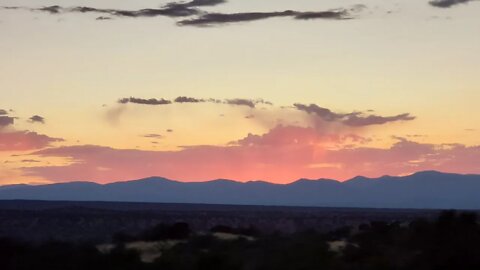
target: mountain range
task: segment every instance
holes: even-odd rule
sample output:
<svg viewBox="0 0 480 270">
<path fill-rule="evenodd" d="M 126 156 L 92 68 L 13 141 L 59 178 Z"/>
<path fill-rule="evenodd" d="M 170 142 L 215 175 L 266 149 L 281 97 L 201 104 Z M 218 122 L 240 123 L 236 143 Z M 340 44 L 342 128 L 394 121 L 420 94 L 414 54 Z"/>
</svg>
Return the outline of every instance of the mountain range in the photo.
<svg viewBox="0 0 480 270">
<path fill-rule="evenodd" d="M 276 184 L 260 181 L 254 181 L 243 183 L 230 180 L 216 180 L 204 182 L 181 182 L 159 177 L 153 177 L 139 180 L 113 183 L 104 185 L 90 182 L 76 182 L 42 185 L 13 185 L 0 187 L 0 200 L 36 200 L 59 201 L 99 201 L 178 203 L 249 205 L 296 206 L 341 207 L 376 208 L 454 209 L 480 209 L 480 175 L 468 175 L 445 173 L 434 171 L 423 171 L 404 177 L 386 176 L 377 178 L 357 177 L 344 182 L 328 179 L 309 180 L 303 179 L 287 184 Z"/>
</svg>

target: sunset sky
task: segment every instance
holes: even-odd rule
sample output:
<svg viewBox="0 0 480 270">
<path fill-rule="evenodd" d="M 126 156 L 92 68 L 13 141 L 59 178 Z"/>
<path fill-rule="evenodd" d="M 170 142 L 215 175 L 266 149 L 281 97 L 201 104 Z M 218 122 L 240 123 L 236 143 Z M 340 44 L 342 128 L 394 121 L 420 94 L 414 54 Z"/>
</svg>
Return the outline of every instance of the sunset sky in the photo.
<svg viewBox="0 0 480 270">
<path fill-rule="evenodd" d="M 35 184 L 74 181 L 90 181 L 105 183 L 157 176 L 183 181 L 202 181 L 215 179 L 254 180 L 287 183 L 302 178 L 328 178 L 344 180 L 357 176 L 405 175 L 424 170 L 480 174 L 480 1 L 474 0 L 380 0 L 195 0 L 191 2 L 176 2 L 157 0 L 0 0 L 0 185 L 23 183 Z"/>
</svg>

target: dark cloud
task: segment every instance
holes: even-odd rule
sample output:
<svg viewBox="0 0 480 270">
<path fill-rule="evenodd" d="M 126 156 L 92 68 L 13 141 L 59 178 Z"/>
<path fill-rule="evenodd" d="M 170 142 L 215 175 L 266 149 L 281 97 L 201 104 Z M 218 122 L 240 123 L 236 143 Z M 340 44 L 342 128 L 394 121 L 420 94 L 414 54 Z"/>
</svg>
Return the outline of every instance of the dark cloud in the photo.
<svg viewBox="0 0 480 270">
<path fill-rule="evenodd" d="M 173 103 L 169 100 L 161 99 L 156 99 L 154 98 L 150 99 L 146 99 L 131 97 L 129 98 L 123 98 L 118 101 L 118 103 L 123 104 L 132 103 L 136 104 L 149 105 L 167 105 Z"/>
<path fill-rule="evenodd" d="M 295 14 L 295 19 L 301 20 L 322 19 L 349 19 L 351 18 L 349 12 L 345 10 L 339 10 L 337 11 L 330 11 L 310 12 L 299 12 L 296 16 Z"/>
<path fill-rule="evenodd" d="M 203 103 L 205 102 L 217 104 L 224 104 L 240 106 L 247 106 L 251 108 L 255 108 L 257 104 L 273 105 L 271 102 L 260 99 L 244 99 L 240 98 L 232 99 L 227 99 L 223 100 L 211 98 L 207 99 L 202 99 L 190 97 L 182 96 L 178 96 L 173 102 L 169 100 L 165 99 L 157 99 L 153 98 L 149 99 L 136 98 L 134 97 L 118 99 L 118 103 L 123 104 L 132 103 L 136 104 L 149 105 L 168 105 L 173 103 Z"/>
<path fill-rule="evenodd" d="M 321 107 L 315 104 L 306 105 L 302 104 L 294 104 L 295 108 L 306 113 L 315 115 L 319 117 L 325 121 L 332 122 L 336 121 L 348 126 L 356 127 L 360 127 L 374 125 L 380 125 L 385 124 L 390 122 L 405 121 L 410 121 L 416 118 L 408 113 L 392 116 L 387 117 L 375 115 L 365 115 L 360 112 L 355 112 L 344 114 L 336 113 L 326 108 Z"/>
<path fill-rule="evenodd" d="M 260 104 L 273 105 L 273 103 L 262 99 L 242 99 L 239 98 L 235 99 L 227 99 L 220 103 L 228 104 L 228 105 L 247 106 L 251 108 L 255 108 L 257 106 L 256 105 Z"/>
<path fill-rule="evenodd" d="M 76 13 L 94 13 L 102 15 L 95 19 L 98 20 L 110 20 L 111 16 L 136 18 L 139 17 L 154 17 L 158 16 L 175 17 L 186 17 L 197 16 L 194 18 L 182 20 L 176 23 L 181 26 L 191 25 L 192 26 L 210 26 L 231 23 L 255 21 L 278 17 L 291 17 L 297 20 L 324 19 L 333 19 L 337 20 L 352 19 L 351 12 L 358 12 L 364 9 L 365 5 L 356 5 L 349 9 L 341 9 L 322 11 L 309 11 L 305 12 L 289 10 L 282 11 L 264 12 L 223 13 L 209 13 L 198 9 L 199 7 L 214 6 L 226 3 L 226 0 L 193 0 L 189 2 L 171 2 L 159 8 L 149 8 L 137 10 L 105 9 L 84 6 L 70 7 L 63 7 L 56 5 L 37 8 L 15 7 L 1 7 L 5 9 L 20 9 L 32 11 L 43 12 L 51 14 Z"/>
<path fill-rule="evenodd" d="M 192 0 L 192 1 L 185 3 L 179 3 L 173 2 L 166 5 L 167 7 L 170 6 L 175 6 L 192 7 L 211 6 L 213 6 L 226 3 L 228 1 L 224 0 Z"/>
<path fill-rule="evenodd" d="M 92 13 L 103 14 L 112 16 L 137 18 L 138 17 L 154 17 L 158 16 L 175 17 L 183 17 L 197 15 L 201 12 L 197 9 L 188 7 L 182 4 L 176 5 L 168 5 L 158 9 L 152 9 L 152 8 L 137 10 L 104 9 L 89 7 L 80 6 L 76 7 L 70 7 L 50 6 L 39 8 L 10 7 L 1 7 L 7 9 L 21 9 L 25 10 L 41 12 L 45 12 L 51 14 L 76 13 Z"/>
<path fill-rule="evenodd" d="M 345 114 L 341 114 L 335 113 L 330 110 L 326 108 L 321 107 L 315 104 L 306 105 L 296 103 L 298 104 L 294 104 L 294 107 L 299 110 L 307 113 L 316 115 L 322 118 L 323 120 L 328 121 L 334 121 L 339 120 L 345 117 L 346 116 Z"/>
<path fill-rule="evenodd" d="M 14 119 L 15 119 L 14 117 L 4 116 L 0 116 L 0 128 L 7 127 L 5 126 L 13 125 L 14 123 Z"/>
<path fill-rule="evenodd" d="M 41 116 L 37 115 L 35 115 L 29 118 L 29 122 L 34 123 L 39 123 L 44 124 L 45 122 L 45 118 Z"/>
<path fill-rule="evenodd" d="M 475 1 L 477 0 L 433 0 L 429 2 L 430 5 L 435 7 L 442 8 L 448 8 L 461 4 L 465 4 L 469 2 Z"/>
<path fill-rule="evenodd" d="M 199 99 L 190 97 L 180 96 L 175 99 L 174 102 L 179 103 L 196 103 L 205 102 L 205 100 L 203 99 Z"/>
<path fill-rule="evenodd" d="M 205 26 L 222 24 L 231 23 L 252 21 L 261 20 L 275 17 L 279 17 L 294 16 L 294 11 L 285 11 L 283 12 L 259 12 L 237 13 L 226 14 L 224 13 L 208 13 L 201 16 L 197 18 L 185 20 L 178 22 L 178 26 L 179 25 L 183 26 L 188 25 Z"/>
<path fill-rule="evenodd" d="M 166 130 L 168 133 L 172 133 L 174 131 L 172 129 L 168 129 Z"/>
<path fill-rule="evenodd" d="M 169 3 L 160 8 L 156 9 L 151 8 L 136 10 L 106 9 L 82 6 L 72 7 L 63 7 L 56 5 L 37 8 L 9 7 L 2 7 L 5 9 L 26 9 L 32 11 L 46 12 L 50 14 L 71 13 L 97 13 L 123 17 L 154 17 L 158 16 L 177 17 L 183 17 L 197 15 L 202 12 L 194 7 L 213 6 L 226 3 L 226 0 L 193 0 L 185 3 L 179 2 L 175 2 Z M 101 16 L 96 18 L 99 20 L 107 20 L 111 17 Z"/>
<path fill-rule="evenodd" d="M 113 19 L 110 17 L 104 16 L 100 16 L 95 19 L 101 21 L 104 20 L 109 20 Z"/>
<path fill-rule="evenodd" d="M 8 113 L 6 110 L 0 109 L 0 116 L 3 115 L 7 115 Z"/>
<path fill-rule="evenodd" d="M 60 13 L 63 9 L 63 8 L 57 5 L 53 5 L 55 6 L 49 6 L 41 8 L 36 9 L 39 11 L 42 11 L 47 12 L 52 14 L 56 14 Z"/>
<path fill-rule="evenodd" d="M 351 18 L 349 12 L 346 10 L 324 11 L 316 12 L 303 12 L 288 10 L 284 11 L 276 12 L 256 12 L 234 13 L 207 13 L 200 16 L 198 18 L 183 20 L 177 23 L 178 25 L 183 26 L 191 25 L 192 26 L 209 26 L 232 23 L 255 21 L 278 17 L 292 17 L 297 20 L 318 19 L 347 19 Z"/>
<path fill-rule="evenodd" d="M 410 121 L 415 119 L 416 117 L 412 116 L 408 113 L 404 113 L 406 114 L 402 114 L 394 116 L 386 117 L 374 115 L 370 115 L 365 117 L 361 116 L 354 115 L 350 116 L 345 120 L 343 122 L 345 125 L 357 127 L 375 125 L 380 125 L 385 124 L 390 122 L 405 121 Z"/>
<path fill-rule="evenodd" d="M 246 99 L 227 99 L 226 101 L 225 99 L 225 104 L 234 105 L 243 106 L 247 106 L 251 108 L 254 108 L 256 104 L 256 102 L 252 100 Z"/>
</svg>

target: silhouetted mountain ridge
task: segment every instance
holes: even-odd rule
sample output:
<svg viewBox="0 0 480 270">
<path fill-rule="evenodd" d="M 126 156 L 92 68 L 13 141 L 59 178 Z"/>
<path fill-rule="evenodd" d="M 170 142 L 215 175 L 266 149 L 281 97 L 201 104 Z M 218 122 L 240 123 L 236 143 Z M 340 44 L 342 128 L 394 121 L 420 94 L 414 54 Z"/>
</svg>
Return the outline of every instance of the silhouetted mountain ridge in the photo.
<svg viewBox="0 0 480 270">
<path fill-rule="evenodd" d="M 445 173 L 434 171 L 424 171 L 406 176 L 384 176 L 377 178 L 370 178 L 359 176 L 343 182 L 330 179 L 300 179 L 288 184 L 275 184 L 263 181 L 240 182 L 226 179 L 219 179 L 203 182 L 181 182 L 161 177 L 153 177 L 137 180 L 112 183 L 103 185 L 89 182 L 76 182 L 36 186 L 26 185 L 17 185 L 5 187 L 0 187 L 0 200 L 56 200 L 79 201 L 113 201 L 136 202 L 191 203 L 215 204 L 253 205 L 312 206 L 337 207 L 409 208 L 437 208 L 480 209 L 480 175 L 468 175 Z"/>
</svg>

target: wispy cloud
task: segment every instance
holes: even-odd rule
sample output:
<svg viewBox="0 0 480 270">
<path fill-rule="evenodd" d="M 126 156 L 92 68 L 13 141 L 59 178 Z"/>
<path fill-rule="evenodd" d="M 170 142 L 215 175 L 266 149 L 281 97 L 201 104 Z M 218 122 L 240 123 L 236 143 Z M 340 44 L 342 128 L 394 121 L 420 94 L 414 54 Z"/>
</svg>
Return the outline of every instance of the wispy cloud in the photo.
<svg viewBox="0 0 480 270">
<path fill-rule="evenodd" d="M 320 19 L 333 19 L 337 20 L 350 19 L 352 18 L 347 10 L 341 9 L 343 10 L 312 12 L 302 12 L 289 10 L 276 12 L 260 12 L 228 13 L 207 13 L 200 16 L 198 18 L 183 20 L 177 23 L 178 25 L 183 26 L 189 25 L 192 26 L 211 26 L 232 23 L 255 21 L 278 17 L 292 17 L 297 20 Z"/>
<path fill-rule="evenodd" d="M 392 122 L 403 121 L 411 121 L 416 119 L 417 118 L 413 116 L 408 113 L 398 115 L 394 116 L 390 116 L 384 117 L 386 116 L 370 115 L 366 116 L 352 115 L 347 117 L 343 122 L 345 125 L 357 127 L 375 125 L 380 125 Z"/>
<path fill-rule="evenodd" d="M 319 11 L 299 11 L 287 10 L 283 11 L 261 12 L 251 11 L 253 12 L 221 13 L 215 12 L 209 13 L 198 8 L 209 6 L 214 6 L 227 3 L 227 0 L 193 0 L 189 2 L 171 2 L 159 8 L 149 8 L 137 10 L 107 9 L 83 6 L 69 7 L 64 7 L 57 5 L 35 8 L 15 6 L 3 7 L 3 9 L 18 10 L 26 10 L 36 12 L 42 12 L 54 15 L 69 13 L 89 13 L 98 14 L 97 20 L 108 20 L 114 17 L 125 17 L 134 18 L 163 16 L 168 17 L 194 17 L 176 22 L 180 26 L 211 26 L 231 23 L 246 22 L 261 20 L 278 17 L 291 17 L 297 20 L 325 19 L 338 20 L 351 19 L 355 17 L 352 14 L 360 11 L 366 7 L 363 5 L 356 5 L 348 9 L 339 9 Z"/>
<path fill-rule="evenodd" d="M 442 8 L 448 8 L 461 4 L 465 4 L 474 1 L 478 1 L 476 0 L 433 0 L 429 2 L 430 5 L 435 7 Z"/>
<path fill-rule="evenodd" d="M 127 104 L 129 103 L 145 105 L 169 105 L 173 103 L 181 103 L 179 104 L 188 103 L 202 103 L 225 104 L 237 106 L 246 106 L 251 108 L 255 108 L 259 104 L 273 105 L 271 102 L 260 99 L 245 99 L 241 98 L 231 99 L 227 99 L 223 100 L 211 98 L 205 99 L 182 96 L 179 96 L 172 101 L 167 99 L 161 98 L 160 99 L 154 98 L 147 99 L 141 98 L 132 97 L 119 99 L 118 102 L 120 104 Z"/>
<path fill-rule="evenodd" d="M 148 105 L 167 105 L 173 103 L 169 100 L 161 99 L 150 98 L 152 99 L 145 99 L 139 98 L 132 97 L 128 98 L 123 98 L 118 101 L 118 103 L 123 104 L 131 103 L 135 104 Z"/>
<path fill-rule="evenodd" d="M 403 121 L 411 121 L 417 118 L 407 113 L 391 116 L 367 115 L 361 112 L 343 113 L 336 113 L 326 108 L 321 107 L 315 104 L 306 105 L 302 104 L 294 104 L 294 107 L 299 110 L 318 117 L 325 121 L 330 122 L 339 122 L 347 126 L 356 127 L 361 127 L 375 125 L 380 125 L 392 122 Z"/>
<path fill-rule="evenodd" d="M 154 17 L 158 16 L 177 17 L 182 17 L 196 15 L 202 12 L 195 7 L 213 6 L 227 2 L 224 0 L 194 0 L 189 2 L 172 2 L 167 4 L 160 8 L 149 8 L 137 10 L 107 9 L 83 6 L 69 7 L 63 7 L 58 5 L 48 6 L 37 8 L 32 8 L 16 6 L 2 7 L 5 9 L 12 9 L 10 10 L 20 9 L 33 11 L 44 12 L 51 14 L 74 13 L 91 13 L 104 14 L 121 17 Z M 109 17 L 98 17 L 104 19 Z"/>
</svg>

